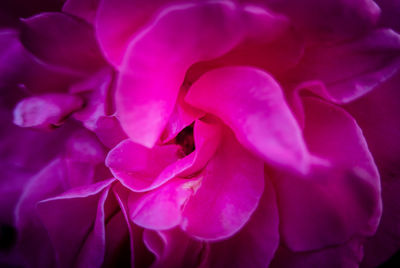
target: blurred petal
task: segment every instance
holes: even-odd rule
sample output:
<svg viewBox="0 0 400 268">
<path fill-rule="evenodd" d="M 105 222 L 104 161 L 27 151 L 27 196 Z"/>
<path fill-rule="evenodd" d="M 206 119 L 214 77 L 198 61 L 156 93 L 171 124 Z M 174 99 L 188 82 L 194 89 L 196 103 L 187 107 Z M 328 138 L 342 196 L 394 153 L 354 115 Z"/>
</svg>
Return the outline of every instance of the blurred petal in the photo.
<svg viewBox="0 0 400 268">
<path fill-rule="evenodd" d="M 372 32 L 360 39 L 334 45 L 322 45 L 309 47 L 305 52 L 304 57 L 298 66 L 292 70 L 292 74 L 285 80 L 298 83 L 310 80 L 320 80 L 326 84 L 326 94 L 330 100 L 339 103 L 345 103 L 350 102 L 366 94 L 378 86 L 392 77 L 400 69 L 400 36 L 392 30 L 386 29 L 379 29 Z"/>
<path fill-rule="evenodd" d="M 306 120 L 304 134 L 311 152 L 330 161 L 328 166 L 314 166 L 310 173 L 304 176 L 296 176 L 282 172 L 274 177 L 278 196 L 281 224 L 281 234 L 287 246 L 294 251 L 315 250 L 343 243 L 356 236 L 363 237 L 372 235 L 376 230 L 382 212 L 379 175 L 361 131 L 354 120 L 340 108 L 314 98 L 304 98 Z"/>
<path fill-rule="evenodd" d="M 195 193 L 188 201 L 184 209 L 183 214 L 182 228 L 191 235 L 200 239 L 207 240 L 216 240 L 229 237 L 240 230 L 245 225 L 256 208 L 263 191 L 264 183 L 263 162 L 248 152 L 238 143 L 233 135 L 227 129 L 225 135 L 222 137 L 220 146 L 216 153 L 199 176 L 201 179 L 201 184 Z"/>
<path fill-rule="evenodd" d="M 399 32 L 400 30 L 400 22 L 398 18 L 399 18 L 400 14 L 400 3 L 396 0 L 376 0 L 375 2 L 378 4 L 382 11 L 382 13 L 380 17 L 380 23 L 382 26 L 392 28 Z"/>
<path fill-rule="evenodd" d="M 87 21 L 88 23 L 93 24 L 95 20 L 96 15 L 98 6 L 100 1 L 98 0 L 67 0 L 64 4 L 62 10 L 63 12 L 68 13 L 83 19 Z"/>
<path fill-rule="evenodd" d="M 59 264 L 63 267 L 69 267 L 73 266 L 82 267 L 96 267 L 100 266 L 104 258 L 105 236 L 104 232 L 105 212 L 104 207 L 108 194 L 111 183 L 115 181 L 114 178 L 85 187 L 75 188 L 66 192 L 59 196 L 41 201 L 38 205 L 38 211 L 44 224 L 48 231 L 58 255 Z M 66 218 L 75 219 L 72 221 L 65 221 Z"/>
<path fill-rule="evenodd" d="M 189 90 L 186 100 L 192 105 L 221 118 L 234 132 L 241 144 L 251 151 L 256 153 L 266 161 L 293 169 L 304 173 L 309 167 L 309 156 L 299 127 L 286 102 L 280 87 L 272 77 L 261 70 L 249 67 L 227 67 L 208 72 L 199 79 Z"/>
<path fill-rule="evenodd" d="M 83 103 L 82 99 L 77 96 L 66 94 L 48 94 L 26 98 L 18 103 L 14 110 L 14 123 L 21 127 L 48 128 L 59 126 L 66 117 L 82 107 Z"/>
</svg>

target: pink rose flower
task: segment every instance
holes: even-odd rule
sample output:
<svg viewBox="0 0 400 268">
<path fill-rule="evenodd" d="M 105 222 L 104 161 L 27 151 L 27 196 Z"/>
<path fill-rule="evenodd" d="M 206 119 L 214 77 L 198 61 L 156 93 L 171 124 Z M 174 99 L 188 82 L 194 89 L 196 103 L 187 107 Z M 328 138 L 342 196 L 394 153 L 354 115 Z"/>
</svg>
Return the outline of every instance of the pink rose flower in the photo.
<svg viewBox="0 0 400 268">
<path fill-rule="evenodd" d="M 0 137 L 0 153 L 2 176 L 0 180 L 0 266 L 11 267 L 252 267 L 375 267 L 386 261 L 400 249 L 400 201 L 399 197 L 400 107 L 398 87 L 400 76 L 400 6 L 396 0 L 302 0 L 220 0 L 188 1 L 102 0 L 20 1 L 0 4 Z"/>
</svg>

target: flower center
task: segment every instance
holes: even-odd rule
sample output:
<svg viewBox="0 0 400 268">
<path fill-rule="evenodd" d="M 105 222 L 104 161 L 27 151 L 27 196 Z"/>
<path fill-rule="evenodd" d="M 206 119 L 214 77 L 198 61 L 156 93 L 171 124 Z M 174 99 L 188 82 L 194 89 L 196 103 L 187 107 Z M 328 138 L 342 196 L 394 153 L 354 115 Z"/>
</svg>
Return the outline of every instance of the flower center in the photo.
<svg viewBox="0 0 400 268">
<path fill-rule="evenodd" d="M 185 128 L 176 136 L 175 140 L 176 144 L 180 145 L 185 155 L 187 155 L 194 151 L 195 150 L 195 146 L 193 134 L 193 127 L 191 126 L 189 126 Z"/>
</svg>

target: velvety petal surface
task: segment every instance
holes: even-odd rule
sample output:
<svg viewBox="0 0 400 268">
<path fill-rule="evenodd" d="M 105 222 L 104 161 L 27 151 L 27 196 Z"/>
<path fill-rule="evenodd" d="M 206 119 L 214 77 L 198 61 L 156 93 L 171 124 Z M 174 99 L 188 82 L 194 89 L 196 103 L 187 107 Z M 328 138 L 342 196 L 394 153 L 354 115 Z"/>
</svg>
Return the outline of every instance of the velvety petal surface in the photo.
<svg viewBox="0 0 400 268">
<path fill-rule="evenodd" d="M 245 38 L 259 38 L 264 41 L 273 40 L 285 31 L 288 25 L 286 18 L 275 15 L 261 8 L 250 8 L 228 1 L 206 1 L 172 6 L 164 10 L 149 24 L 131 40 L 120 69 L 116 93 L 116 106 L 119 119 L 124 130 L 132 140 L 148 147 L 152 147 L 159 138 L 173 111 L 181 84 L 183 83 L 186 71 L 192 64 L 198 61 L 207 60 L 220 56 L 229 51 Z"/>
<path fill-rule="evenodd" d="M 310 158 L 299 127 L 285 100 L 281 87 L 270 75 L 258 69 L 250 67 L 227 67 L 208 72 L 199 79 L 189 90 L 186 100 L 189 104 L 221 118 L 234 132 L 241 144 L 267 161 L 305 173 L 310 163 Z"/>
<path fill-rule="evenodd" d="M 268 176 L 265 181 L 265 189 L 263 195 L 257 208 L 247 224 L 233 237 L 221 242 L 211 243 L 206 267 L 213 267 L 217 268 L 222 267 L 250 267 L 255 268 L 260 267 L 268 267 L 271 261 L 274 256 L 279 244 L 279 218 L 275 192 L 272 184 Z"/>
<path fill-rule="evenodd" d="M 298 83 L 310 80 L 321 80 L 326 86 L 326 93 L 331 101 L 339 103 L 345 103 L 350 102 L 366 94 L 378 86 L 392 77 L 400 69 L 400 35 L 389 29 L 380 29 L 371 32 L 363 37 L 352 41 L 340 43 L 335 45 L 317 45 L 307 48 L 301 62 L 292 70 L 292 74 L 285 78 L 287 83 Z"/>
<path fill-rule="evenodd" d="M 284 172 L 275 174 L 274 178 L 278 199 L 281 223 L 281 234 L 286 245 L 293 251 L 315 250 L 343 243 L 356 236 L 363 237 L 372 235 L 376 230 L 382 211 L 379 175 L 361 131 L 355 121 L 342 109 L 317 99 L 305 97 L 304 102 L 306 120 L 304 134 L 311 152 L 329 161 L 324 165 L 313 166 L 309 174 L 302 176 L 295 176 Z"/>
<path fill-rule="evenodd" d="M 59 264 L 63 267 L 69 267 L 73 266 L 82 267 L 99 267 L 103 261 L 105 246 L 104 207 L 111 183 L 116 179 L 110 179 L 86 187 L 74 188 L 58 196 L 41 201 L 38 205 L 38 211 L 44 224 L 48 231 L 58 255 Z M 66 217 L 75 219 L 73 221 L 65 221 Z"/>
<path fill-rule="evenodd" d="M 97 9 L 99 4 L 99 0 L 66 0 L 62 8 L 62 12 L 68 13 L 83 19 L 92 24 L 95 22 L 96 15 L 97 13 Z"/>
<path fill-rule="evenodd" d="M 199 175 L 201 183 L 194 195 L 189 199 L 184 209 L 183 214 L 182 228 L 189 234 L 203 240 L 216 240 L 226 238 L 231 236 L 240 230 L 247 222 L 255 210 L 258 204 L 262 194 L 264 186 L 264 177 L 263 164 L 262 160 L 257 158 L 244 149 L 237 141 L 232 133 L 227 129 L 222 138 L 220 147 L 204 169 Z"/>
</svg>

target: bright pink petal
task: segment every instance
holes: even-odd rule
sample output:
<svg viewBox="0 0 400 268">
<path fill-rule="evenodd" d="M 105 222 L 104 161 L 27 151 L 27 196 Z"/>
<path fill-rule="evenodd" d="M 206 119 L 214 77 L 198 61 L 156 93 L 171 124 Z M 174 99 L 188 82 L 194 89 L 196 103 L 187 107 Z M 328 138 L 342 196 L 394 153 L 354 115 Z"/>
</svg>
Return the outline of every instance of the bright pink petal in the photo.
<svg viewBox="0 0 400 268">
<path fill-rule="evenodd" d="M 363 257 L 363 253 L 362 242 L 356 239 L 353 239 L 348 242 L 334 247 L 330 247 L 315 251 L 293 252 L 282 246 L 278 250 L 274 259 L 271 264 L 271 268 L 299 268 L 318 267 L 335 268 L 339 267 L 352 268 L 358 268 L 359 264 Z"/>
<path fill-rule="evenodd" d="M 83 106 L 83 102 L 81 98 L 77 96 L 66 94 L 62 94 L 49 94 L 26 98 L 18 103 L 14 110 L 14 123 L 21 127 L 48 128 L 59 126 L 66 117 Z"/>
<path fill-rule="evenodd" d="M 102 57 L 98 49 L 93 30 L 90 26 L 83 21 L 62 13 L 42 13 L 23 21 L 23 30 L 21 36 L 22 41 L 26 48 L 39 58 L 44 61 L 55 66 L 62 67 L 80 72 L 86 73 L 95 71 L 104 65 Z"/>
<path fill-rule="evenodd" d="M 258 207 L 248 222 L 239 233 L 227 240 L 211 244 L 208 262 L 208 267 L 212 268 L 227 267 L 237 268 L 248 267 L 257 268 L 268 267 L 271 261 L 274 256 L 279 244 L 279 219 L 275 193 L 273 186 L 269 178 L 266 178 L 265 190 L 258 206 Z"/>
<path fill-rule="evenodd" d="M 309 155 L 302 137 L 301 131 L 285 100 L 281 88 L 271 76 L 261 70 L 249 67 L 227 67 L 208 72 L 204 75 L 191 87 L 185 99 L 194 106 L 219 117 L 233 130 L 237 138 L 245 147 L 261 156 L 266 161 L 285 166 L 304 173 L 307 169 L 309 164 Z"/>
<path fill-rule="evenodd" d="M 227 129 L 225 134 L 222 138 L 221 144 L 215 155 L 208 163 L 202 173 L 200 173 L 201 183 L 194 195 L 190 198 L 183 211 L 183 221 L 181 225 L 184 230 L 191 235 L 200 239 L 209 240 L 216 240 L 229 237 L 240 230 L 246 223 L 255 210 L 263 191 L 264 185 L 264 181 L 263 162 L 248 152 L 239 144 L 231 133 Z"/>
<path fill-rule="evenodd" d="M 75 188 L 56 197 L 41 201 L 38 205 L 38 211 L 44 224 L 48 231 L 58 255 L 59 262 L 62 267 L 66 267 L 77 266 L 77 267 L 100 266 L 104 259 L 105 241 L 104 233 L 105 215 L 104 207 L 111 183 L 116 180 L 112 179 L 85 187 Z M 65 221 L 66 218 L 73 218 L 73 221 Z"/>
<path fill-rule="evenodd" d="M 258 38 L 263 41 L 276 39 L 288 26 L 287 20 L 281 16 L 276 16 L 263 9 L 242 7 L 228 1 L 212 1 L 208 2 L 190 3 L 170 7 L 161 12 L 158 17 L 131 40 L 122 64 L 118 81 L 116 95 L 116 108 L 123 128 L 131 140 L 151 148 L 159 138 L 173 111 L 180 87 L 184 79 L 186 71 L 193 63 L 218 57 L 230 50 L 245 38 Z"/>
<path fill-rule="evenodd" d="M 321 80 L 326 86 L 326 93 L 331 101 L 342 103 L 350 102 L 366 94 L 378 86 L 392 77 L 400 67 L 400 36 L 392 30 L 384 29 L 380 29 L 372 32 L 360 39 L 335 45 L 323 45 L 310 47 L 305 52 L 304 58 L 294 70 L 289 80 L 293 81 L 302 82 L 309 80 Z"/>
<path fill-rule="evenodd" d="M 283 172 L 276 174 L 275 178 L 281 222 L 281 234 L 287 246 L 294 251 L 315 250 L 345 242 L 355 236 L 370 236 L 375 232 L 380 219 L 381 211 L 380 186 L 379 175 L 362 133 L 354 120 L 346 113 L 342 109 L 314 98 L 305 98 L 304 103 L 306 120 L 304 134 L 311 152 L 330 161 L 324 166 L 314 166 L 308 175 L 297 176 Z"/>
<path fill-rule="evenodd" d="M 152 191 L 142 194 L 132 193 L 129 199 L 128 208 L 129 206 L 129 214 L 130 218 L 134 223 L 147 229 L 162 230 L 169 229 L 180 224 L 182 219 L 182 207 L 190 196 L 193 194 L 193 190 L 199 182 L 197 181 L 182 179 L 175 179 Z"/>
<path fill-rule="evenodd" d="M 106 163 L 113 173 L 124 185 L 137 192 L 142 192 L 154 189 L 177 176 L 183 177 L 192 175 L 204 167 L 207 162 L 212 156 L 218 147 L 220 140 L 221 131 L 219 123 L 198 120 L 195 124 L 194 131 L 194 137 L 196 150 L 183 158 L 181 158 L 182 148 L 177 145 L 171 145 L 157 146 L 152 149 L 148 149 L 129 140 L 125 140 L 111 150 L 107 158 Z"/>
</svg>

